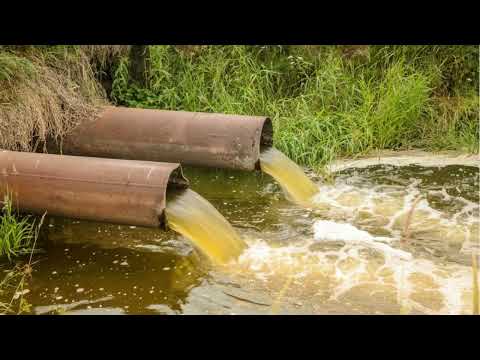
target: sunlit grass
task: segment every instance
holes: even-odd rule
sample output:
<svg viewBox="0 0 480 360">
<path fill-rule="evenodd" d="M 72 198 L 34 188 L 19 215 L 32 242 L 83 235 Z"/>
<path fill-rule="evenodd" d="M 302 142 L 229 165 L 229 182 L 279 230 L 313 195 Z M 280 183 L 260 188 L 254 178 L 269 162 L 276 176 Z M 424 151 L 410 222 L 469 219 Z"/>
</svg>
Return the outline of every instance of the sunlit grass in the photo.
<svg viewBox="0 0 480 360">
<path fill-rule="evenodd" d="M 377 149 L 404 149 L 414 147 L 433 149 L 456 149 L 478 153 L 478 47 L 418 46 L 369 46 L 346 56 L 344 47 L 336 46 L 199 46 L 186 53 L 174 46 L 151 46 L 149 87 L 141 89 L 128 85 L 128 59 L 124 58 L 116 70 L 112 94 L 117 103 L 128 106 L 180 110 L 258 115 L 267 115 L 272 118 L 275 131 L 274 145 L 293 160 L 317 170 L 337 157 L 358 155 Z"/>
</svg>

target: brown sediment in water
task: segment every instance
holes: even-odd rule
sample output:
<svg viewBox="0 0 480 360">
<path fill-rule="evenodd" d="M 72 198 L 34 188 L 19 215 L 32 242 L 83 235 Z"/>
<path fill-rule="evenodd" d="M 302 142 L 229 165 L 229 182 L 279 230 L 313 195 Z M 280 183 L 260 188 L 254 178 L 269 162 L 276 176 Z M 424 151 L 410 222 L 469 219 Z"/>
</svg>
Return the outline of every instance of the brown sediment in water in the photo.
<svg viewBox="0 0 480 360">
<path fill-rule="evenodd" d="M 272 176 L 280 185 L 289 199 L 302 205 L 307 206 L 311 206 L 311 198 L 318 193 L 318 188 L 306 175 L 300 166 L 299 166 L 281 152 L 274 148 L 269 148 L 261 153 L 260 158 L 260 166 L 262 171 Z"/>
<path fill-rule="evenodd" d="M 187 189 L 168 202 L 165 210 L 167 222 L 170 228 L 186 237 L 216 264 L 223 264 L 238 257 L 245 248 L 245 244 L 239 235 L 227 220 L 217 211 L 213 205 L 194 191 Z"/>
</svg>

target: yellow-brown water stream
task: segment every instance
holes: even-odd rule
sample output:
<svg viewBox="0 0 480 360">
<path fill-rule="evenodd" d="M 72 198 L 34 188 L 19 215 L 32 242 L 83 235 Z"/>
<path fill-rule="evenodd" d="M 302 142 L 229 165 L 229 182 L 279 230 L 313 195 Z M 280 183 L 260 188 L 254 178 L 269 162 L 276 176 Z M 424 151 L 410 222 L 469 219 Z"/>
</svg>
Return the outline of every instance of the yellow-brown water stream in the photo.
<svg viewBox="0 0 480 360">
<path fill-rule="evenodd" d="M 168 203 L 166 207 L 166 215 L 169 227 L 187 238 L 215 263 L 219 264 L 223 264 L 239 256 L 245 247 L 244 242 L 235 230 L 225 218 L 216 210 L 214 206 L 198 194 L 192 190 L 188 189 Z"/>
<path fill-rule="evenodd" d="M 166 214 L 169 227 L 187 238 L 216 264 L 224 264 L 238 257 L 246 247 L 245 243 L 226 219 L 206 200 L 195 192 L 189 189 L 167 203 Z M 262 153 L 260 157 L 261 169 L 273 177 L 280 185 L 289 199 L 304 206 L 309 206 L 313 197 L 318 191 L 317 186 L 308 178 L 300 167 L 282 153 L 273 147 Z"/>
<path fill-rule="evenodd" d="M 305 174 L 301 167 L 275 148 L 271 148 L 262 152 L 260 156 L 260 164 L 262 171 L 272 176 L 281 186 L 289 200 L 290 200 L 305 206 L 310 207 L 312 197 L 318 192 L 318 188 Z"/>
</svg>

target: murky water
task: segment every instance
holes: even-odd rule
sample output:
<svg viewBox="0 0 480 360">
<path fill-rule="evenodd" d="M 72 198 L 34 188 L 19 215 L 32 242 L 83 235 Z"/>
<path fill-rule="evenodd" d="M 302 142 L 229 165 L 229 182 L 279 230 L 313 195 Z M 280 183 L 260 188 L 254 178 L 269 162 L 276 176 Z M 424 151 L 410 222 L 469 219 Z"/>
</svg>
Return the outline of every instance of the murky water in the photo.
<svg viewBox="0 0 480 360">
<path fill-rule="evenodd" d="M 338 173 L 333 184 L 313 178 L 319 189 L 314 208 L 306 209 L 287 200 L 278 184 L 267 174 L 201 169 L 185 169 L 193 190 L 208 200 L 233 226 L 248 246 L 238 259 L 223 266 L 214 266 L 184 238 L 174 232 L 71 220 L 57 218 L 46 221 L 40 247 L 46 251 L 38 256 L 25 298 L 32 306 L 32 313 L 112 314 L 137 313 L 164 314 L 241 314 L 300 313 L 383 314 L 414 313 L 471 314 L 473 304 L 471 254 L 479 251 L 479 168 L 463 166 L 429 167 L 411 166 L 377 166 L 361 169 L 347 169 Z M 405 220 L 417 199 L 408 228 L 409 236 L 404 240 Z"/>
<path fill-rule="evenodd" d="M 169 228 L 186 237 L 216 264 L 224 264 L 232 260 L 236 260 L 245 248 L 245 244 L 236 231 L 220 213 L 207 201 L 193 190 L 187 189 L 172 199 L 168 200 L 165 212 Z"/>
</svg>

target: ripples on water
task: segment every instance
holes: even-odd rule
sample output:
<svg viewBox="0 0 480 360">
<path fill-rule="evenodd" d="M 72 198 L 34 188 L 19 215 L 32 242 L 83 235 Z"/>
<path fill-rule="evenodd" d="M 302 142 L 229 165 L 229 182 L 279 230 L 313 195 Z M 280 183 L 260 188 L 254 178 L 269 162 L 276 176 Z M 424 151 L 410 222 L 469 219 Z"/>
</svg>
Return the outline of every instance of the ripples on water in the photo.
<svg viewBox="0 0 480 360">
<path fill-rule="evenodd" d="M 186 176 L 192 180 L 192 188 L 213 204 L 235 228 L 248 246 L 239 259 L 225 266 L 213 267 L 185 240 L 173 232 L 55 219 L 45 228 L 44 255 L 39 255 L 26 298 L 32 304 L 35 312 L 51 312 L 59 308 L 75 313 L 206 313 L 210 314 L 329 313 L 417 313 L 470 314 L 472 310 L 472 284 L 471 253 L 479 251 L 479 168 L 459 166 L 431 167 L 408 166 L 400 168 L 392 166 L 377 166 L 363 169 L 352 169 L 339 172 L 333 184 L 318 183 L 319 191 L 315 198 L 315 208 L 309 210 L 291 203 L 284 198 L 281 188 L 267 175 L 236 172 L 186 169 Z M 422 196 L 413 213 L 408 241 L 401 242 L 405 219 L 418 195 Z M 350 233 L 341 240 L 342 230 Z"/>
<path fill-rule="evenodd" d="M 243 272 L 249 271 L 267 284 L 273 283 L 272 288 L 278 289 L 278 280 L 280 276 L 286 281 L 291 275 L 295 280 L 290 290 L 293 298 L 316 299 L 314 305 L 325 303 L 344 305 L 350 303 L 353 311 L 372 313 L 420 312 L 425 313 L 472 313 L 472 286 L 471 253 L 479 250 L 479 236 L 478 169 L 458 167 L 446 169 L 428 169 L 414 166 L 403 169 L 391 167 L 374 167 L 360 171 L 347 171 L 341 174 L 333 185 L 321 185 L 315 199 L 316 209 L 310 213 L 315 232 L 293 245 L 278 247 L 269 246 L 268 240 L 260 238 L 252 242 L 242 257 L 239 265 Z M 410 238 L 406 244 L 401 241 L 405 221 L 414 201 L 419 195 L 423 196 L 415 208 L 410 226 Z"/>
</svg>

